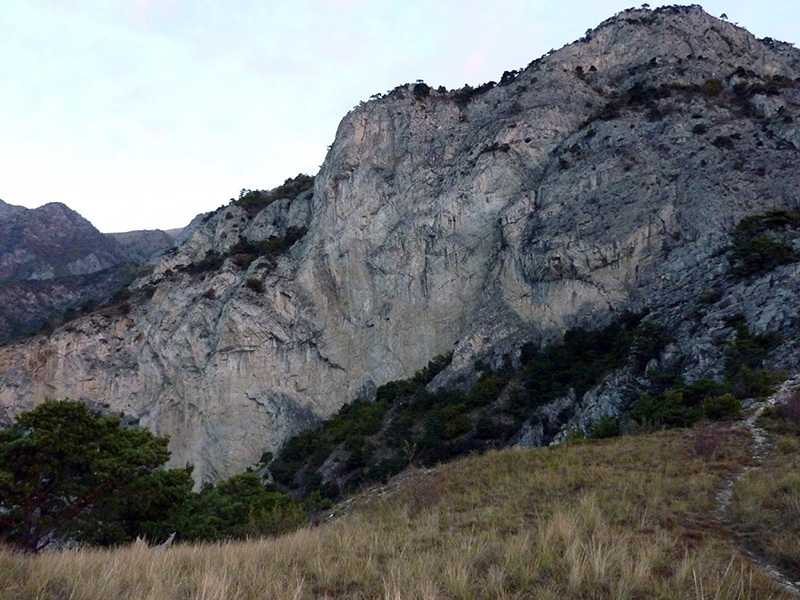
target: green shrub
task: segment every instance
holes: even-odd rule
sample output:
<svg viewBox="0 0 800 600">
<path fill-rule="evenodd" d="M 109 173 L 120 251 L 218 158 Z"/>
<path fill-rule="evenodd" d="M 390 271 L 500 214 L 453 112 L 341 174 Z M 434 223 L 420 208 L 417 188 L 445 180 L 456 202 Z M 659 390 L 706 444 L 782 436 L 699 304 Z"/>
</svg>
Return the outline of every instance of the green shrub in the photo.
<svg viewBox="0 0 800 600">
<path fill-rule="evenodd" d="M 741 395 L 755 391 L 757 396 L 761 396 L 766 390 L 771 388 L 771 384 L 767 384 L 768 375 L 761 367 L 771 351 L 778 347 L 782 341 L 781 335 L 776 332 L 759 335 L 751 334 L 743 317 L 739 316 L 732 320 L 736 335 L 733 342 L 726 350 L 726 357 L 725 366 L 727 379 L 734 384 L 738 381 L 743 391 L 734 391 L 738 398 L 751 397 Z"/>
<path fill-rule="evenodd" d="M 740 399 L 759 398 L 765 398 L 771 395 L 776 389 L 780 381 L 785 378 L 784 374 L 768 369 L 761 368 L 757 369 L 752 369 L 746 366 L 742 366 L 728 379 L 731 392 L 734 396 Z"/>
<path fill-rule="evenodd" d="M 516 400 L 525 404 L 518 409 L 527 410 L 564 395 L 572 388 L 578 397 L 599 383 L 607 373 L 625 364 L 634 345 L 638 341 L 637 364 L 645 364 L 652 358 L 651 354 L 661 349 L 661 342 L 650 344 L 644 342 L 644 338 L 638 336 L 638 326 L 644 314 L 625 313 L 608 326 L 600 330 L 588 331 L 580 328 L 568 331 L 560 344 L 556 344 L 540 349 L 530 344 L 524 346 L 522 350 L 525 378 L 525 396 L 517 395 Z"/>
<path fill-rule="evenodd" d="M 765 274 L 779 266 L 800 261 L 800 254 L 788 242 L 800 238 L 800 213 L 779 210 L 741 219 L 731 236 L 731 242 L 727 250 L 732 267 L 732 274 L 738 278 L 743 278 Z"/>
<path fill-rule="evenodd" d="M 650 321 L 637 324 L 634 330 L 630 336 L 630 357 L 635 368 L 642 373 L 652 359 L 658 359 L 672 339 L 669 329 L 657 322 Z"/>
<path fill-rule="evenodd" d="M 711 143 L 718 148 L 723 149 L 727 149 L 729 150 L 734 148 L 735 144 L 732 138 L 728 136 L 717 136 Z"/>
<path fill-rule="evenodd" d="M 242 238 L 230 248 L 229 255 L 233 263 L 242 268 L 246 268 L 255 260 L 260 257 L 266 257 L 273 258 L 289 249 L 307 233 L 307 229 L 303 227 L 289 227 L 283 237 L 273 236 L 266 240 L 252 241 Z"/>
<path fill-rule="evenodd" d="M 431 89 L 428 85 L 423 82 L 419 81 L 414 85 L 413 89 L 413 93 L 416 100 L 422 101 L 430 95 Z"/>
<path fill-rule="evenodd" d="M 443 434 L 444 439 L 449 440 L 472 431 L 473 424 L 466 406 L 462 404 L 456 404 L 442 407 L 439 411 L 441 418 L 444 423 Z"/>
<path fill-rule="evenodd" d="M 481 153 L 489 153 L 498 151 L 502 152 L 506 152 L 510 151 L 511 147 L 508 143 L 501 143 L 494 141 L 487 145 L 482 148 Z"/>
<path fill-rule="evenodd" d="M 737 397 L 730 393 L 726 393 L 719 395 L 707 396 L 703 401 L 702 408 L 703 417 L 710 420 L 719 420 L 729 418 L 736 418 L 740 416 L 741 410 L 741 402 Z"/>
<path fill-rule="evenodd" d="M 200 260 L 181 267 L 181 271 L 194 275 L 201 275 L 210 272 L 218 271 L 224 263 L 225 257 L 218 254 L 211 250 L 208 250 L 204 258 Z"/>
<path fill-rule="evenodd" d="M 265 285 L 263 281 L 259 278 L 255 277 L 249 277 L 246 282 L 246 286 L 252 291 L 259 294 L 265 292 Z"/>
<path fill-rule="evenodd" d="M 734 273 L 740 277 L 764 274 L 782 265 L 800 261 L 800 255 L 790 246 L 767 235 L 750 238 L 745 245 L 735 247 L 731 257 L 734 262 Z"/>
<path fill-rule="evenodd" d="M 453 351 L 436 356 L 430 361 L 426 367 L 416 372 L 412 378 L 412 382 L 417 384 L 426 385 L 452 362 Z"/>
<path fill-rule="evenodd" d="M 424 383 L 413 380 L 401 380 L 391 381 L 379 387 L 376 393 L 376 401 L 385 400 L 390 403 L 399 398 L 414 394 Z"/>
<path fill-rule="evenodd" d="M 483 374 L 478 382 L 470 388 L 466 395 L 467 404 L 471 407 L 484 406 L 497 399 L 502 391 L 508 383 L 508 378 L 503 376 L 490 373 Z"/>
<path fill-rule="evenodd" d="M 619 419 L 608 416 L 603 416 L 591 426 L 586 436 L 591 439 L 601 439 L 615 437 L 619 436 L 621 433 L 621 428 Z"/>
<path fill-rule="evenodd" d="M 495 87 L 496 82 L 492 81 L 489 81 L 475 88 L 471 87 L 468 83 L 461 88 L 451 93 L 451 97 L 455 103 L 462 107 L 466 106 L 472 99 L 487 92 Z"/>
<path fill-rule="evenodd" d="M 393 476 L 399 473 L 411 463 L 413 456 L 405 456 L 399 453 L 390 458 L 379 459 L 367 468 L 364 474 L 365 481 L 373 481 L 384 482 Z"/>
<path fill-rule="evenodd" d="M 318 430 L 308 429 L 289 438 L 282 446 L 269 467 L 274 479 L 278 482 L 288 487 L 293 487 L 295 476 L 301 472 L 318 446 Z"/>
<path fill-rule="evenodd" d="M 706 80 L 702 86 L 701 90 L 704 95 L 708 97 L 715 97 L 720 95 L 724 90 L 724 86 L 723 82 L 719 79 L 710 79 Z"/>
<path fill-rule="evenodd" d="M 236 475 L 213 486 L 206 486 L 192 501 L 188 511 L 190 515 L 181 529 L 181 538 L 192 540 L 218 540 L 241 539 L 253 536 L 276 535 L 293 530 L 306 521 L 306 515 L 303 506 L 295 501 L 289 496 L 271 489 L 265 484 L 257 473 L 248 472 Z"/>
<path fill-rule="evenodd" d="M 683 390 L 672 386 L 659 395 L 653 396 L 647 393 L 642 394 L 637 404 L 630 413 L 631 418 L 640 425 L 646 428 L 679 427 L 685 427 L 690 426 L 700 419 L 700 413 L 698 407 L 692 406 L 684 396 Z"/>
<path fill-rule="evenodd" d="M 362 436 L 375 434 L 381 429 L 383 418 L 388 408 L 388 402 L 381 400 L 376 400 L 375 402 L 355 401 L 342 407 L 338 413 L 326 424 L 325 433 L 333 442 L 340 442 L 354 435 Z"/>
<path fill-rule="evenodd" d="M 727 394 L 724 385 L 708 379 L 701 379 L 689 384 L 681 382 L 666 389 L 663 393 L 652 395 L 644 392 L 631 411 L 629 416 L 641 426 L 652 428 L 671 427 L 688 427 L 703 419 L 717 419 L 735 415 L 739 408 L 738 400 Z"/>
</svg>

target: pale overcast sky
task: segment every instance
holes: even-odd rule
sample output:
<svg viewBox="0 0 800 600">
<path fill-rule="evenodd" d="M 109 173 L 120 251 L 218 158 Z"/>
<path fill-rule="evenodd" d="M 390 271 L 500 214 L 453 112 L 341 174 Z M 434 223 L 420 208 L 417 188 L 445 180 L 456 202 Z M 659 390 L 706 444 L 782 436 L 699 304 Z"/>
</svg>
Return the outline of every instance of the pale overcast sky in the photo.
<svg viewBox="0 0 800 600">
<path fill-rule="evenodd" d="M 0 0 L 0 200 L 33 208 L 54 200 L 68 204 L 105 232 L 185 226 L 197 214 L 225 204 L 243 188 L 268 190 L 300 172 L 316 174 L 344 113 L 369 96 L 418 79 L 452 88 L 499 79 L 503 71 L 523 67 L 549 50 L 572 42 L 602 21 L 633 4 L 623 1 L 463 0 Z M 709 14 L 726 16 L 759 36 L 800 43 L 800 1 L 718 1 L 702 3 Z"/>
</svg>

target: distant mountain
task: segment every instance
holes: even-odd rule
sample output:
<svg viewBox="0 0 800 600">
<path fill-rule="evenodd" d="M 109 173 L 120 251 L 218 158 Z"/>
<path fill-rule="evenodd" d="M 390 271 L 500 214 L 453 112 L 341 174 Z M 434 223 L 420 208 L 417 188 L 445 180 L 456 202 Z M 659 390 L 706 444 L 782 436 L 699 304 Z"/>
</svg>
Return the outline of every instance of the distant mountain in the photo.
<svg viewBox="0 0 800 600">
<path fill-rule="evenodd" d="M 116 243 L 101 233 L 87 220 L 64 204 L 50 203 L 35 209 L 14 210 L 0 219 L 0 280 L 47 280 L 62 277 L 95 273 L 127 261 L 124 254 Z"/>
<path fill-rule="evenodd" d="M 116 241 L 99 232 L 88 220 L 62 203 L 50 203 L 33 210 L 1 202 L 0 207 L 0 342 L 6 342 L 40 329 L 47 324 L 58 324 L 73 315 L 101 304 L 126 287 L 135 276 L 133 265 L 139 261 L 138 255 L 130 259 Z"/>
<path fill-rule="evenodd" d="M 27 210 L 26 208 L 19 206 L 9 204 L 4 202 L 0 199 L 0 220 L 1 220 Z"/>
<path fill-rule="evenodd" d="M 116 241 L 120 249 L 128 260 L 141 263 L 146 262 L 173 246 L 182 229 L 168 231 L 156 230 L 144 230 L 106 234 Z"/>
<path fill-rule="evenodd" d="M 169 232 L 153 230 L 103 234 L 78 213 L 61 203 L 49 203 L 33 210 L 0 201 L 0 343 L 37 331 L 46 325 L 54 326 L 105 303 L 117 294 L 121 294 L 136 276 L 136 266 L 143 264 L 173 246 L 180 229 Z"/>
</svg>

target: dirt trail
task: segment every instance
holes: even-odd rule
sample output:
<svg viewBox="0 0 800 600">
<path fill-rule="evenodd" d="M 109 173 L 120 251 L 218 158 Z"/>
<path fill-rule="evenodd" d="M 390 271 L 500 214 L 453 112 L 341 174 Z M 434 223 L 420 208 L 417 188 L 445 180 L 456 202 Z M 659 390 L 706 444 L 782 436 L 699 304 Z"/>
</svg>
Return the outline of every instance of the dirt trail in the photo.
<svg viewBox="0 0 800 600">
<path fill-rule="evenodd" d="M 717 494 L 716 515 L 718 521 L 732 530 L 740 541 L 739 548 L 748 558 L 771 576 L 783 587 L 788 590 L 800 595 L 800 581 L 794 581 L 772 564 L 764 557 L 748 550 L 743 543 L 741 534 L 736 529 L 730 515 L 734 485 L 750 471 L 760 467 L 769 452 L 768 434 L 756 424 L 765 409 L 779 403 L 791 393 L 800 389 L 800 374 L 783 383 L 778 391 L 766 400 L 755 404 L 748 409 L 746 418 L 742 421 L 742 425 L 751 435 L 753 439 L 752 448 L 752 464 L 744 468 L 726 481 L 722 490 Z"/>
</svg>

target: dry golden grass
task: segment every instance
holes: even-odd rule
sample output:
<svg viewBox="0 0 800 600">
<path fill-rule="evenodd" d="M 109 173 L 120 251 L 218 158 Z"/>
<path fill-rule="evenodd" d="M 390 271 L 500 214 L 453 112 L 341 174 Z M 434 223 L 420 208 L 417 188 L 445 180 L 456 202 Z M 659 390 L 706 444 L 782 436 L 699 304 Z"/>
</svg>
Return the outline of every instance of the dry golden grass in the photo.
<svg viewBox="0 0 800 600">
<path fill-rule="evenodd" d="M 765 558 L 794 580 L 800 579 L 800 439 L 793 435 L 780 435 L 773 439 L 773 451 L 760 468 L 748 472 L 734 487 L 732 510 L 734 527 L 743 534 L 745 546 Z"/>
<path fill-rule="evenodd" d="M 465 459 L 430 472 L 412 471 L 385 490 L 366 493 L 350 504 L 346 513 L 330 522 L 278 538 L 240 543 L 189 546 L 179 545 L 161 553 L 134 547 L 111 550 L 86 550 L 28 556 L 0 551 L 0 598 L 141 599 L 369 598 L 388 599 L 477 598 L 596 599 L 677 598 L 700 599 L 792 598 L 737 551 L 734 537 L 714 521 L 715 494 L 726 478 L 748 461 L 746 434 L 735 430 L 690 430 L 524 451 L 502 451 Z"/>
</svg>

